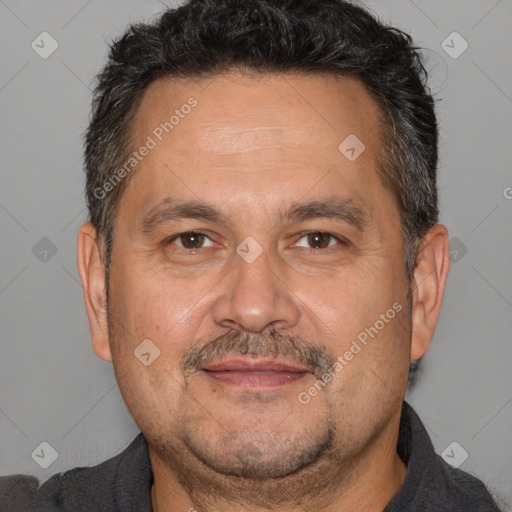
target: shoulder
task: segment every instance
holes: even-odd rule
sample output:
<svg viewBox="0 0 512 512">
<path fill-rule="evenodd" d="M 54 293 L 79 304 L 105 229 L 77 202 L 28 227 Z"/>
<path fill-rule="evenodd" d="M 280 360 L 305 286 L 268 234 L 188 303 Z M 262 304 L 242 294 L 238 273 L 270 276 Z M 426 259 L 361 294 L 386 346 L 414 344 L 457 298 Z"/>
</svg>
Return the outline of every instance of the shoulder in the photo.
<svg viewBox="0 0 512 512">
<path fill-rule="evenodd" d="M 490 492 L 481 480 L 460 469 L 454 468 L 445 462 L 440 455 L 436 455 L 437 463 L 441 475 L 452 501 L 457 508 L 455 510 L 477 510 L 483 512 L 501 512 L 494 500 Z"/>
<path fill-rule="evenodd" d="M 428 510 L 455 512 L 477 511 L 482 512 L 500 512 L 490 492 L 479 479 L 460 469 L 451 466 L 439 455 L 435 452 L 434 447 L 422 422 L 410 405 L 404 402 L 399 430 L 398 453 L 407 466 L 407 474 L 402 486 L 387 508 L 385 512 L 412 512 Z"/>
<path fill-rule="evenodd" d="M 126 491 L 127 487 L 131 486 L 133 479 L 144 474 L 148 478 L 148 462 L 144 455 L 145 442 L 140 434 L 125 450 L 118 455 L 96 466 L 90 467 L 77 467 L 62 473 L 55 474 L 42 484 L 34 476 L 14 475 L 0 478 L 0 512 L 85 512 L 100 511 L 105 512 L 118 510 L 116 503 L 119 495 Z"/>
<path fill-rule="evenodd" d="M 0 478 L 0 512 L 62 512 L 75 509 L 69 507 L 80 507 L 85 504 L 92 509 L 102 503 L 98 500 L 101 496 L 102 501 L 108 499 L 109 490 L 113 477 L 110 465 L 101 464 L 94 467 L 75 468 L 52 476 L 42 484 L 34 476 L 16 475 Z"/>
<path fill-rule="evenodd" d="M 20 510 L 20 512 L 29 511 L 32 506 L 36 492 L 39 486 L 38 478 L 22 475 L 13 475 L 9 476 L 0 477 L 0 512 L 6 512 L 14 510 Z"/>
</svg>

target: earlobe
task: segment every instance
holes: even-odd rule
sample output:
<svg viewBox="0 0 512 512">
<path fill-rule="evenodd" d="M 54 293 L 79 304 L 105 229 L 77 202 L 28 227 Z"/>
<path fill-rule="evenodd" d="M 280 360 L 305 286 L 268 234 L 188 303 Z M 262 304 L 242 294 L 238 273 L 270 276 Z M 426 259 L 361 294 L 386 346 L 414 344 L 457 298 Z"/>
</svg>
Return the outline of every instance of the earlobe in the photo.
<svg viewBox="0 0 512 512">
<path fill-rule="evenodd" d="M 423 243 L 419 252 L 414 273 L 413 295 L 412 302 L 412 325 L 411 360 L 419 360 L 424 356 L 431 342 L 440 313 L 450 264 L 449 235 L 445 226 L 438 224 L 429 229 L 423 239 Z"/>
<path fill-rule="evenodd" d="M 100 358 L 108 361 L 112 360 L 108 336 L 108 324 L 105 279 L 105 268 L 101 258 L 98 240 L 97 230 L 90 222 L 86 222 L 79 228 L 77 243 L 77 263 L 84 294 L 84 299 L 90 327 L 92 345 L 95 352 Z"/>
</svg>

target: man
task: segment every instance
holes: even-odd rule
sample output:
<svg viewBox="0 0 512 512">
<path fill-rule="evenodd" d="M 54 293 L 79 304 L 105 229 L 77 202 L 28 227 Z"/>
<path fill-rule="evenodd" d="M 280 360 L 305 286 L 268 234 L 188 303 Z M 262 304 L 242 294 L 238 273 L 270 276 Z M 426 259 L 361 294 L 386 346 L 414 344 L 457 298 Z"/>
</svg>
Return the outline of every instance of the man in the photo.
<svg viewBox="0 0 512 512">
<path fill-rule="evenodd" d="M 76 469 L 49 479 L 38 490 L 36 480 L 15 476 L 2 480 L 3 510 L 65 511 L 417 511 L 498 511 L 481 481 L 446 464 L 435 452 L 420 419 L 404 400 L 411 361 L 419 361 L 428 349 L 439 316 L 449 265 L 448 232 L 438 221 L 436 178 L 437 128 L 432 99 L 425 86 L 423 68 L 408 36 L 375 20 L 366 10 L 341 0 L 193 0 L 149 25 L 134 26 L 112 47 L 109 62 L 99 77 L 86 142 L 87 198 L 91 220 L 79 228 L 78 263 L 95 353 L 112 362 L 122 395 L 142 433 L 122 454 L 96 467 Z"/>
</svg>

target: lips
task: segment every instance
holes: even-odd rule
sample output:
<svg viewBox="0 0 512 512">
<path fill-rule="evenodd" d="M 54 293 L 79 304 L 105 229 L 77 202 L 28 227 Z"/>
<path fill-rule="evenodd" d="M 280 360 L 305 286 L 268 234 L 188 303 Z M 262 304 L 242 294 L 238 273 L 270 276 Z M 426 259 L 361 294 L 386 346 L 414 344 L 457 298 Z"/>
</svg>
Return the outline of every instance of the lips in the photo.
<svg viewBox="0 0 512 512">
<path fill-rule="evenodd" d="M 256 387 L 272 387 L 279 386 L 293 382 L 303 378 L 309 373 L 309 370 L 303 367 L 273 360 L 254 360 L 237 358 L 221 361 L 213 362 L 206 364 L 203 370 L 207 376 L 223 383 L 233 385 L 251 388 Z"/>
<path fill-rule="evenodd" d="M 229 359 L 222 361 L 212 362 L 205 365 L 204 369 L 208 371 L 248 371 L 246 372 L 255 371 L 293 372 L 308 372 L 308 368 L 288 364 L 276 361 L 268 360 Z"/>
</svg>

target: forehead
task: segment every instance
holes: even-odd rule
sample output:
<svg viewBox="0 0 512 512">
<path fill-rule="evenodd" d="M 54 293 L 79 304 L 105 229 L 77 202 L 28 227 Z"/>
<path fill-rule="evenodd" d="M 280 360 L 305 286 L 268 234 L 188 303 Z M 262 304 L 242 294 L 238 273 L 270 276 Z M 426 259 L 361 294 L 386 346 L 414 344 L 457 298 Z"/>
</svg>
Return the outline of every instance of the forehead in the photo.
<svg viewBox="0 0 512 512">
<path fill-rule="evenodd" d="M 151 138 L 153 148 L 141 160 L 125 192 L 143 213 L 170 194 L 193 199 L 221 200 L 226 208 L 241 206 L 236 200 L 257 201 L 263 209 L 272 205 L 280 208 L 286 198 L 296 202 L 299 197 L 308 194 L 310 199 L 322 199 L 322 194 L 339 190 L 340 196 L 372 205 L 385 192 L 377 171 L 380 148 L 380 112 L 375 102 L 359 80 L 321 75 L 298 75 L 284 74 L 250 75 L 232 72 L 205 79 L 161 79 L 151 84 L 145 92 L 132 125 L 132 148 L 145 146 Z M 354 152 L 350 153 L 353 146 L 359 155 L 353 160 Z"/>
<path fill-rule="evenodd" d="M 378 126 L 379 110 L 375 102 L 361 82 L 356 78 L 314 74 L 307 75 L 287 74 L 244 74 L 232 71 L 208 78 L 194 79 L 166 78 L 153 82 L 144 93 L 132 126 L 135 138 L 154 132 L 158 125 L 170 120 L 173 114 L 178 114 L 172 122 L 172 135 L 177 141 L 189 131 L 204 130 L 203 148 L 214 147 L 215 152 L 223 149 L 227 153 L 234 147 L 232 136 L 234 130 L 248 138 L 254 135 L 251 131 L 258 130 L 262 143 L 269 140 L 276 141 L 276 134 L 296 143 L 300 143 L 301 139 L 323 141 L 330 144 L 344 135 L 347 129 L 364 137 L 373 136 Z M 180 111 L 192 97 L 200 108 L 194 108 L 192 117 Z M 192 121 L 182 123 L 189 116 Z M 331 137 L 325 139 L 327 132 Z"/>
</svg>

